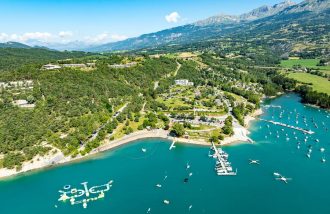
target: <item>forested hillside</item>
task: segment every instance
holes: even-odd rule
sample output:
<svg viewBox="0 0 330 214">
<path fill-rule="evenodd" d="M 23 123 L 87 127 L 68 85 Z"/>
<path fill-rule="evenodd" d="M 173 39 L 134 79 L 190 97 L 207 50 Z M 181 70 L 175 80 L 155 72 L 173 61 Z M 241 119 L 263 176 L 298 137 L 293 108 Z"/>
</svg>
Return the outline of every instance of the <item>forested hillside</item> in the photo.
<svg viewBox="0 0 330 214">
<path fill-rule="evenodd" d="M 114 111 L 124 104 L 130 102 L 128 109 L 141 109 L 141 104 L 138 100 L 140 94 L 148 94 L 153 87 L 153 82 L 175 70 L 177 65 L 174 60 L 166 58 L 154 59 L 147 58 L 134 68 L 118 69 L 110 69 L 106 63 L 107 59 L 99 61 L 96 68 L 92 71 L 86 71 L 78 69 L 42 70 L 36 65 L 25 66 L 15 71 L 5 72 L 0 73 L 0 82 L 6 82 L 23 81 L 25 86 L 30 82 L 34 82 L 32 87 L 16 87 L 0 89 L 0 152 L 6 155 L 4 166 L 11 167 L 19 164 L 24 160 L 29 160 L 37 154 L 42 154 L 54 146 L 61 149 L 66 154 L 78 153 L 78 149 L 98 127 L 105 123 L 112 116 Z M 22 99 L 36 106 L 31 109 L 21 108 L 13 105 L 13 101 Z M 51 55 L 55 58 L 64 56 Z"/>
<path fill-rule="evenodd" d="M 12 70 L 20 67 L 27 64 L 32 63 L 42 64 L 62 59 L 66 59 L 70 58 L 87 56 L 91 55 L 90 53 L 80 52 L 65 52 L 53 51 L 45 49 L 33 48 L 9 48 L 0 48 L 0 71 L 8 70 Z"/>
</svg>

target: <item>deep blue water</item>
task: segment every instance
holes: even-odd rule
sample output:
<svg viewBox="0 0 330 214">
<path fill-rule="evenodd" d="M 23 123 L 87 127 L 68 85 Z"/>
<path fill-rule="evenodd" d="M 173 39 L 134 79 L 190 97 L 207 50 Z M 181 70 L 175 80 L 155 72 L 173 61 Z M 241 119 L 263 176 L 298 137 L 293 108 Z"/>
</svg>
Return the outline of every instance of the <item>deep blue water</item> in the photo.
<svg viewBox="0 0 330 214">
<path fill-rule="evenodd" d="M 214 213 L 235 214 L 248 213 L 254 214 L 293 213 L 306 214 L 304 213 L 330 214 L 330 166 L 330 135 L 326 128 L 330 128 L 329 112 L 302 105 L 296 95 L 291 94 L 269 101 L 264 104 L 279 105 L 283 108 L 265 108 L 262 118 L 281 122 L 313 130 L 316 134 L 310 135 L 305 144 L 304 140 L 306 136 L 300 132 L 277 126 L 261 121 L 254 121 L 250 128 L 251 137 L 257 144 L 239 144 L 225 147 L 234 168 L 238 168 L 238 175 L 233 177 L 220 177 L 216 175 L 214 169 L 215 161 L 208 157 L 209 148 L 196 146 L 190 146 L 177 144 L 174 150 L 169 151 L 170 142 L 160 139 L 153 139 L 143 140 L 129 144 L 91 159 L 46 170 L 26 174 L 0 182 L 0 204 L 1 214 L 32 213 L 59 213 L 63 214 L 84 213 L 147 213 L 147 209 L 151 208 L 151 213 Z M 113 187 L 105 194 L 105 198 L 88 204 L 87 209 L 83 209 L 82 205 L 71 206 L 68 202 L 64 203 L 56 201 L 60 195 L 58 191 L 68 184 L 78 188 L 82 187 L 79 183 L 87 181 L 90 186 L 103 184 L 114 179 Z M 274 179 L 273 172 L 278 172 L 293 179 L 287 184 Z M 249 165 L 249 159 L 260 159 L 260 165 Z M 313 146 L 310 160 L 306 156 L 309 144 Z M 194 173 L 187 184 L 182 181 L 190 172 Z M 169 206 L 162 203 L 165 199 L 170 201 Z M 323 157 L 327 159 L 327 163 L 320 163 Z M 141 148 L 147 148 L 147 153 L 141 152 Z M 154 187 L 158 183 L 162 184 L 162 188 Z M 325 153 L 320 152 L 321 147 L 325 148 Z M 188 171 L 186 168 L 188 162 L 191 167 Z M 297 118 L 298 124 L 296 124 L 296 113 L 300 113 Z M 305 125 L 303 116 L 306 117 L 307 126 Z M 296 148 L 300 141 L 300 149 Z M 314 126 L 313 121 L 317 124 L 318 128 Z M 279 118 L 281 110 L 283 117 Z M 319 140 L 318 144 L 315 139 Z"/>
</svg>

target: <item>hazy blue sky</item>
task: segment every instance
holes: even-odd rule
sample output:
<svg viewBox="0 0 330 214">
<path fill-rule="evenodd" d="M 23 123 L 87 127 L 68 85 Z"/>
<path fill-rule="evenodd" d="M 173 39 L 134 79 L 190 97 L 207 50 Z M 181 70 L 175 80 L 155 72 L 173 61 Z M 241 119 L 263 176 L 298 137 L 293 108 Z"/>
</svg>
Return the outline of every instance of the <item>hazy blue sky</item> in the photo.
<svg viewBox="0 0 330 214">
<path fill-rule="evenodd" d="M 280 0 L 0 0 L 0 41 L 13 40 L 24 42 L 30 39 L 37 39 L 47 41 L 61 41 L 82 40 L 94 43 L 117 40 L 180 25 L 193 22 L 214 15 L 221 13 L 232 14 L 240 14 L 265 4 L 271 5 L 282 1 Z"/>
</svg>

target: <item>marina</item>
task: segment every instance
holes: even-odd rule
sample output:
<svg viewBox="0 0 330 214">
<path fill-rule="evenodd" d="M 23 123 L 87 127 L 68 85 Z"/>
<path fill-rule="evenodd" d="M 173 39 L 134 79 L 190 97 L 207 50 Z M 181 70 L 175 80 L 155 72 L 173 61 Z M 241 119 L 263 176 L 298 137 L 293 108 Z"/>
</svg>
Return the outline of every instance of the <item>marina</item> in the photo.
<svg viewBox="0 0 330 214">
<path fill-rule="evenodd" d="M 228 160 L 229 155 L 220 148 L 217 148 L 213 142 L 212 143 L 211 151 L 212 149 L 214 152 L 215 153 L 211 156 L 217 160 L 215 169 L 217 173 L 217 175 L 222 176 L 233 176 L 237 175 L 237 170 L 235 171 L 234 172 L 230 162 Z"/>
</svg>

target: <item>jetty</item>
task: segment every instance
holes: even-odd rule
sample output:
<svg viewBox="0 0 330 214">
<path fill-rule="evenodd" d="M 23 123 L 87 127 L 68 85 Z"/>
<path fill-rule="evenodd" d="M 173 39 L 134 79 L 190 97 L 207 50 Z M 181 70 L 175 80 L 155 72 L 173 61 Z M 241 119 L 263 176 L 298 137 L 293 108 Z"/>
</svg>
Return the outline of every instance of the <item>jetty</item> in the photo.
<svg viewBox="0 0 330 214">
<path fill-rule="evenodd" d="M 283 108 L 281 106 L 277 105 L 266 105 L 263 107 L 268 108 Z"/>
<path fill-rule="evenodd" d="M 175 139 L 174 139 L 169 149 L 169 150 L 173 150 L 171 149 L 175 148 L 175 143 L 176 143 Z"/>
<path fill-rule="evenodd" d="M 311 130 L 304 129 L 299 127 L 294 126 L 279 122 L 278 122 L 271 120 L 259 119 L 262 121 L 263 121 L 274 124 L 275 125 L 281 126 L 292 129 L 300 131 L 307 134 L 313 134 L 315 133 Z"/>
<path fill-rule="evenodd" d="M 212 146 L 211 148 L 214 152 L 215 153 L 211 156 L 216 159 L 217 159 L 216 164 L 215 170 L 219 176 L 233 176 L 237 174 L 237 170 L 234 172 L 232 168 L 231 164 L 228 160 L 229 155 L 220 148 L 217 148 L 213 142 L 212 141 Z"/>
</svg>

